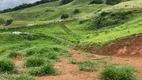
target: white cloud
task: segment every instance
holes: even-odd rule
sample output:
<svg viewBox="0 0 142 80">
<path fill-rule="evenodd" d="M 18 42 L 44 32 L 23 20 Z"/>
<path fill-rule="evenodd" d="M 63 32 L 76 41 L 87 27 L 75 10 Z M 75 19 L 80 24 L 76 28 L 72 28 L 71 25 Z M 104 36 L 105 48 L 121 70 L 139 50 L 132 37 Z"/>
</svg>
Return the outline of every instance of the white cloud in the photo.
<svg viewBox="0 0 142 80">
<path fill-rule="evenodd" d="M 36 1 L 40 1 L 38 0 L 0 0 L 0 10 L 1 10 L 14 7 L 19 5 L 23 3 L 32 3 Z"/>
</svg>

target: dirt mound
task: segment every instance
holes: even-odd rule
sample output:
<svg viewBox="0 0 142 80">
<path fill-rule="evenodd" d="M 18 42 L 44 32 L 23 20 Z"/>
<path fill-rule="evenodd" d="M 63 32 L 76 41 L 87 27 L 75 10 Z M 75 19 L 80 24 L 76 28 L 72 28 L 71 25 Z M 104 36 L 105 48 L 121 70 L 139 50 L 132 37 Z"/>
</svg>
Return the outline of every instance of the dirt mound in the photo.
<svg viewBox="0 0 142 80">
<path fill-rule="evenodd" d="M 134 36 L 130 37 L 126 39 L 118 40 L 117 42 L 113 43 L 111 43 L 98 50 L 94 50 L 88 49 L 87 51 L 97 54 L 105 55 L 118 56 L 122 56 L 120 57 L 127 56 L 135 56 L 142 57 L 142 36 Z"/>
</svg>

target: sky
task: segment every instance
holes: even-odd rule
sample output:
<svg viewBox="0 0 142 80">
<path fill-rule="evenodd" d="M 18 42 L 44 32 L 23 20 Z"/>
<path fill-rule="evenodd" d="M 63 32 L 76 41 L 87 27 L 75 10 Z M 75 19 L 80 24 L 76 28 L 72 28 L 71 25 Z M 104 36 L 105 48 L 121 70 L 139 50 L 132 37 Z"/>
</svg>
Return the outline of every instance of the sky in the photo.
<svg viewBox="0 0 142 80">
<path fill-rule="evenodd" d="M 40 1 L 38 0 L 0 0 L 0 10 L 7 9 L 8 8 L 12 8 L 17 6 L 23 3 L 32 3 L 36 1 Z"/>
</svg>

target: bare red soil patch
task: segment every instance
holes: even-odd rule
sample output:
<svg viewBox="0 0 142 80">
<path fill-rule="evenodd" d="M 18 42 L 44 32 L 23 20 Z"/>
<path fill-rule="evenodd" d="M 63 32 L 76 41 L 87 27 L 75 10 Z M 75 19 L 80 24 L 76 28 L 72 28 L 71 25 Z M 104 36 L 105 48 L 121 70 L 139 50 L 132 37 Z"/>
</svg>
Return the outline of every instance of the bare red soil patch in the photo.
<svg viewBox="0 0 142 80">
<path fill-rule="evenodd" d="M 142 57 L 142 36 L 135 36 L 125 39 L 119 40 L 116 42 L 112 44 L 112 43 L 107 45 L 100 49 L 96 50 L 94 50 L 90 48 L 87 49 L 87 51 L 93 53 L 101 55 L 105 55 L 116 56 L 124 57 L 129 56 L 133 56 L 134 58 L 134 56 L 138 57 Z"/>
<path fill-rule="evenodd" d="M 11 59 L 14 60 L 15 62 L 20 61 L 21 61 L 26 57 L 22 56 L 18 56 L 18 57 Z"/>
<path fill-rule="evenodd" d="M 67 57 L 61 57 L 61 62 L 57 62 L 55 65 L 55 66 L 61 73 L 59 75 L 51 76 L 47 76 L 37 77 L 37 80 L 101 80 L 98 77 L 99 74 L 103 67 L 103 66 L 99 68 L 102 68 L 95 72 L 88 72 L 80 71 L 77 65 L 73 64 L 69 64 L 68 62 L 69 58 Z M 142 63 L 142 58 L 140 57 L 119 57 L 111 56 L 107 56 L 107 60 L 106 58 L 107 63 L 114 63 L 122 65 L 129 65 L 134 67 L 139 71 L 136 74 L 139 79 L 140 80 L 142 80 L 142 66 L 141 61 Z M 70 48 L 69 47 L 69 51 L 73 54 L 72 57 L 72 58 L 77 60 L 78 61 L 83 61 L 87 60 L 94 61 L 91 57 L 86 57 L 84 52 L 79 54 L 77 50 Z M 99 58 L 105 57 L 101 55 L 92 54 L 94 55 L 96 59 Z"/>
<path fill-rule="evenodd" d="M 69 64 L 68 60 L 69 62 L 69 58 L 67 57 L 61 57 L 61 62 L 56 63 L 55 65 L 57 69 L 61 72 L 59 75 L 52 76 L 48 76 L 38 77 L 37 80 L 100 80 L 96 77 L 98 76 L 98 72 L 89 72 L 79 71 L 78 65 L 70 64 Z M 72 52 L 73 56 L 72 54 L 72 58 L 77 60 L 80 61 L 86 60 L 90 58 L 85 57 L 85 55 L 83 54 L 77 54 L 79 53 L 75 50 L 71 48 L 70 47 L 69 51 Z"/>
<path fill-rule="evenodd" d="M 19 73 L 23 73 L 24 69 L 23 62 L 22 60 L 26 57 L 22 56 L 20 56 L 15 58 L 11 59 L 14 61 L 15 61 L 17 69 L 18 74 Z"/>
</svg>

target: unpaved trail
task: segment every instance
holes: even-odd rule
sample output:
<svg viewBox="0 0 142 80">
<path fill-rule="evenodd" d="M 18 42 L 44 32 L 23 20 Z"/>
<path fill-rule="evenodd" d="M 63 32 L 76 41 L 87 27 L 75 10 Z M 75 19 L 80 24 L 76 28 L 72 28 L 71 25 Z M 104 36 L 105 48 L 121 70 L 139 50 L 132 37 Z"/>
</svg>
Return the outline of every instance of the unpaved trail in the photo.
<svg viewBox="0 0 142 80">
<path fill-rule="evenodd" d="M 79 71 L 78 65 L 74 64 L 69 64 L 68 62 L 70 58 L 66 57 L 61 57 L 61 62 L 56 63 L 55 65 L 57 69 L 61 72 L 59 75 L 52 76 L 48 76 L 38 77 L 37 80 L 100 80 L 96 77 L 98 77 L 98 72 L 89 72 Z M 70 47 L 69 51 L 72 52 L 73 56 L 72 54 L 72 58 L 77 60 L 78 61 L 89 60 L 89 58 L 88 58 L 83 54 L 77 54 L 79 53 L 75 50 L 71 48 Z"/>
<path fill-rule="evenodd" d="M 101 80 L 98 77 L 98 76 L 100 72 L 100 70 L 99 70 L 95 72 L 89 72 L 79 71 L 78 65 L 74 64 L 69 64 L 68 62 L 69 58 L 67 57 L 61 57 L 61 62 L 57 62 L 55 65 L 55 66 L 61 73 L 59 75 L 51 76 L 46 76 L 38 77 L 37 80 Z M 135 68 L 139 71 L 136 74 L 139 79 L 140 80 L 142 80 L 142 66 L 141 61 L 142 63 L 142 58 L 140 57 L 121 57 L 111 56 L 107 56 L 107 60 L 106 58 L 107 63 L 116 63 L 122 65 L 129 65 L 135 67 L 137 67 Z M 79 54 L 77 50 L 70 48 L 69 47 L 69 51 L 73 54 L 72 57 L 72 58 L 77 60 L 78 61 L 84 61 L 89 60 L 94 61 L 93 58 L 85 56 L 85 53 L 83 53 Z M 95 55 L 96 60 L 97 58 L 101 58 L 105 56 L 100 55 L 92 54 Z"/>
<path fill-rule="evenodd" d="M 23 73 L 24 69 L 23 65 L 24 65 L 22 60 L 26 57 L 23 56 L 21 56 L 11 59 L 15 62 L 18 74 L 19 73 Z"/>
</svg>

